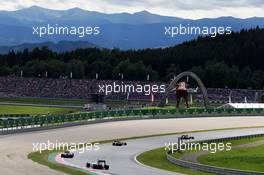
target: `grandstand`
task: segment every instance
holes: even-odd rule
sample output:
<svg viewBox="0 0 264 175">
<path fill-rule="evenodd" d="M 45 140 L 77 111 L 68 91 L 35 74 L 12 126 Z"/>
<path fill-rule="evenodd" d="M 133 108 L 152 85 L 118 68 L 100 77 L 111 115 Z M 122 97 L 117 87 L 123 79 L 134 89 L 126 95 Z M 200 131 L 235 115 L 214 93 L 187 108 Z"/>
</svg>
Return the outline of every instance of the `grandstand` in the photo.
<svg viewBox="0 0 264 175">
<path fill-rule="evenodd" d="M 92 94 L 98 93 L 98 84 L 109 84 L 113 82 L 122 82 L 119 80 L 99 80 L 77 79 L 60 79 L 38 78 L 28 78 L 13 76 L 7 76 L 5 77 L 0 77 L 0 97 L 5 97 L 9 98 L 16 97 L 34 97 L 47 98 L 70 99 L 90 99 Z M 233 103 L 239 103 L 244 102 L 246 97 L 248 103 L 252 103 L 256 102 L 264 92 L 264 90 L 233 89 L 221 88 L 208 88 L 208 98 L 210 103 L 217 103 L 222 104 L 230 102 L 231 97 Z M 105 96 L 105 99 L 116 100 L 123 100 L 128 98 L 127 94 L 123 93 L 112 93 Z M 140 100 L 148 100 L 151 98 L 143 94 L 135 93 L 137 92 L 129 94 L 129 99 Z M 148 82 L 126 81 L 125 84 L 162 84 L 155 82 Z M 198 90 L 193 99 L 197 101 L 202 101 L 203 98 L 200 90 Z M 155 96 L 155 100 L 159 100 L 162 96 L 162 94 L 156 93 Z M 175 95 L 171 93 L 168 99 L 174 99 Z M 169 83 L 165 83 L 166 87 Z"/>
</svg>

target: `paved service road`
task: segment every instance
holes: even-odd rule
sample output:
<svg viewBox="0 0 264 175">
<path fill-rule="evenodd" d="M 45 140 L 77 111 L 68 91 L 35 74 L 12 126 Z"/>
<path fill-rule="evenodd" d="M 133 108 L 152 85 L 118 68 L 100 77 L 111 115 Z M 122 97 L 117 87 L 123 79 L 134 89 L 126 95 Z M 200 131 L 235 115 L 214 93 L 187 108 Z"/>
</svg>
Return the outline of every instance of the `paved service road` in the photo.
<svg viewBox="0 0 264 175">
<path fill-rule="evenodd" d="M 98 124 L 87 125 L 65 128 L 44 131 L 11 135 L 5 136 L 0 136 L 0 174 L 7 175 L 62 175 L 63 173 L 50 169 L 45 166 L 35 163 L 27 158 L 28 154 L 33 151 L 32 143 L 40 142 L 41 143 L 49 141 L 54 142 L 58 141 L 61 142 L 89 142 L 119 138 L 166 133 L 171 133 L 188 131 L 213 129 L 228 128 L 251 126 L 264 126 L 264 117 L 257 117 L 252 116 L 248 117 L 219 117 L 197 118 L 189 118 L 171 119 L 128 121 L 111 122 Z M 128 148 L 134 144 L 129 141 Z M 121 156 L 127 152 L 122 152 Z"/>
<path fill-rule="evenodd" d="M 72 159 L 62 159 L 68 164 L 78 167 L 82 167 L 87 170 L 87 168 L 85 168 L 85 164 L 87 161 L 91 162 L 100 159 L 105 159 L 110 166 L 110 171 L 97 171 L 95 172 L 123 175 L 123 174 L 128 175 L 172 175 L 177 173 L 169 172 L 147 167 L 138 164 L 134 159 L 136 155 L 147 150 L 159 147 L 163 147 L 165 144 L 170 142 L 177 143 L 177 137 L 180 135 L 175 135 L 171 136 L 167 136 L 148 138 L 133 140 L 127 140 L 128 145 L 120 147 L 115 147 L 110 144 L 101 145 L 99 151 L 87 151 L 81 154 L 75 151 L 75 157 Z M 238 136 L 253 134 L 257 134 L 264 133 L 264 128 L 256 128 L 254 129 L 247 129 L 215 131 L 196 133 L 191 134 L 197 140 L 201 140 L 221 138 L 227 137 Z"/>
</svg>

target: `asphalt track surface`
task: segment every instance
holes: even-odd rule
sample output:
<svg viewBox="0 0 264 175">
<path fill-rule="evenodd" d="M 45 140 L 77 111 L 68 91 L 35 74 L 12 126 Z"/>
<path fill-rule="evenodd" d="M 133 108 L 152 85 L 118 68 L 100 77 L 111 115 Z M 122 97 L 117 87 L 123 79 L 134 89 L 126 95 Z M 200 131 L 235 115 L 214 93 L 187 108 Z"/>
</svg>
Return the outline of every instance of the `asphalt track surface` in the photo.
<svg viewBox="0 0 264 175">
<path fill-rule="evenodd" d="M 98 170 L 96 171 L 92 170 L 92 172 L 98 172 L 98 174 L 130 175 L 172 175 L 177 173 L 169 172 L 142 166 L 138 164 L 135 160 L 136 155 L 145 151 L 156 148 L 165 146 L 165 143 L 177 143 L 177 137 L 181 135 L 175 135 L 171 136 L 167 136 L 151 138 L 147 138 L 127 141 L 128 145 L 121 147 L 115 147 L 110 144 L 101 145 L 99 151 L 87 151 L 83 153 L 75 152 L 75 157 L 72 159 L 63 159 L 65 164 L 77 167 L 81 167 L 87 170 L 85 167 L 86 162 L 95 162 L 100 159 L 106 160 L 110 167 L 110 171 L 102 171 Z M 201 140 L 222 138 L 229 137 L 264 133 L 264 128 L 256 128 L 254 129 L 243 129 L 231 130 L 215 131 L 196 133 L 191 134 L 197 140 Z"/>
<path fill-rule="evenodd" d="M 83 142 L 89 142 L 112 139 L 137 136 L 159 134 L 166 133 L 185 132 L 197 130 L 220 129 L 225 128 L 261 126 L 264 126 L 264 117 L 255 117 L 251 116 L 249 117 L 219 117 L 197 118 L 191 118 L 147 120 L 121 121 L 79 126 L 44 131 L 3 136 L 0 136 L 0 174 L 7 175 L 62 175 L 64 173 L 53 170 L 32 161 L 27 158 L 28 154 L 33 151 L 33 143 L 45 143 L 49 140 L 51 142 L 76 142 L 74 143 Z M 127 151 L 121 151 L 122 148 L 115 148 L 120 150 L 120 155 L 113 152 L 114 156 L 126 157 Z M 128 141 L 128 148 L 133 146 L 138 140 Z M 158 147 L 163 144 L 159 137 L 157 145 L 151 145 L 154 147 Z M 109 161 L 111 167 L 110 172 L 115 170 L 110 159 Z M 152 148 L 150 147 L 144 147 L 144 151 Z M 139 147 L 137 152 L 143 150 Z M 94 154 L 95 157 L 91 159 L 96 159 L 97 154 Z M 134 161 L 132 156 L 130 161 Z M 85 162 L 88 161 L 85 156 Z M 241 133 L 238 130 L 237 133 Z M 103 146 L 101 148 L 103 151 Z M 133 164 L 133 166 L 138 166 Z M 126 172 L 122 174 L 126 174 Z"/>
</svg>

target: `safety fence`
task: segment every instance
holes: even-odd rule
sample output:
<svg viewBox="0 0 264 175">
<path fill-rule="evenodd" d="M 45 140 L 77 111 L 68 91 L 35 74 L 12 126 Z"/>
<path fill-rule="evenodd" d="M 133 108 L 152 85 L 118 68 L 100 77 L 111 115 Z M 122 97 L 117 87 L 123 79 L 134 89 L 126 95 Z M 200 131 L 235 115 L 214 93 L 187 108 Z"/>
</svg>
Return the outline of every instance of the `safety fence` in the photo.
<svg viewBox="0 0 264 175">
<path fill-rule="evenodd" d="M 159 116 L 161 117 L 167 115 L 171 115 L 174 117 L 188 116 L 209 115 L 253 115 L 257 114 L 261 115 L 264 111 L 264 110 L 259 108 L 253 109 L 222 109 L 218 108 L 214 109 L 192 108 L 188 109 L 137 109 L 119 110 L 101 111 L 87 112 L 70 114 L 50 115 L 39 115 L 33 116 L 22 114 L 24 115 L 15 114 L 17 115 L 0 115 L 0 131 L 9 130 L 22 129 L 27 128 L 48 126 L 59 125 L 72 122 L 78 122 L 85 121 L 98 120 L 110 118 L 126 118 L 131 117 L 135 118 L 150 117 L 154 118 Z"/>
<path fill-rule="evenodd" d="M 206 172 L 217 174 L 226 175 L 264 175 L 264 172 L 249 171 L 243 170 L 233 169 L 229 168 L 212 166 L 203 164 L 197 163 L 192 162 L 179 159 L 174 157 L 168 152 L 166 156 L 168 161 L 169 161 L 174 164 L 180 166 L 187 168 L 193 169 Z M 255 134 L 253 135 L 248 135 L 233 137 L 229 137 L 225 138 L 215 139 L 203 141 L 201 142 L 212 143 L 221 142 L 233 140 L 237 140 L 245 138 L 249 138 L 262 137 L 264 136 L 264 134 Z"/>
<path fill-rule="evenodd" d="M 15 117 L 13 118 L 20 117 L 29 117 L 32 115 L 28 114 L 0 114 L 0 119 L 3 118 L 8 118 Z"/>
</svg>

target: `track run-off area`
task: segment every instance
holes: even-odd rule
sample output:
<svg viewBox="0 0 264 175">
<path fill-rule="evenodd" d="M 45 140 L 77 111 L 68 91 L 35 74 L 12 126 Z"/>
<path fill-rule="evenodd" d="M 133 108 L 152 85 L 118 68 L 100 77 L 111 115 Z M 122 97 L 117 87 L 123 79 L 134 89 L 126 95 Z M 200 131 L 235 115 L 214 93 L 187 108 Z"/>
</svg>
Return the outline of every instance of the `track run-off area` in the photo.
<svg viewBox="0 0 264 175">
<path fill-rule="evenodd" d="M 163 119 L 150 119 L 142 120 L 120 121 L 95 124 L 85 125 L 65 128 L 34 132 L 0 136 L 0 157 L 1 165 L 0 170 L 1 174 L 16 175 L 35 175 L 37 171 L 37 175 L 59 175 L 64 173 L 56 171 L 27 159 L 27 155 L 33 151 L 33 143 L 39 143 L 56 142 L 82 143 L 121 138 L 162 134 L 169 133 L 175 133 L 204 130 L 209 130 L 229 128 L 250 127 L 257 127 L 264 126 L 264 117 L 260 116 L 255 116 L 239 117 L 235 117 L 215 117 L 193 118 Z M 137 139 L 128 141 L 128 146 L 124 147 L 114 148 L 109 144 L 100 145 L 100 151 L 88 152 L 81 155 L 76 155 L 76 159 L 70 160 L 73 165 L 80 166 L 84 165 L 88 161 L 96 161 L 98 158 L 105 159 L 110 166 L 109 174 L 140 174 L 143 170 L 143 174 L 156 174 L 160 174 L 158 170 L 139 165 L 134 159 L 136 155 L 144 151 L 157 147 L 162 147 L 166 141 L 176 141 L 177 135 Z M 207 139 L 248 134 L 263 133 L 264 129 L 259 128 L 253 129 L 242 129 L 215 131 L 198 132 L 192 134 L 198 139 Z M 126 167 L 117 166 L 120 161 L 125 163 L 121 163 Z M 176 174 L 172 173 L 167 172 L 167 174 Z M 130 168 L 129 171 L 125 168 Z M 89 154 L 89 159 L 87 158 Z"/>
</svg>

